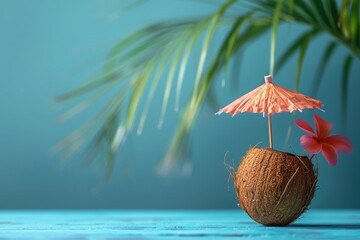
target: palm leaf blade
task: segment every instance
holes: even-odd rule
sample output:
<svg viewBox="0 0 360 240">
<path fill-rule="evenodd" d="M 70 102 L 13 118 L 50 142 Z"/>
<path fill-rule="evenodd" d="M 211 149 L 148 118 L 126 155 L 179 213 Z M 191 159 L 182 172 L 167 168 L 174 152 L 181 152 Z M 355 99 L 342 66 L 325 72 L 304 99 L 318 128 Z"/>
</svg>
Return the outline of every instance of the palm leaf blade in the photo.
<svg viewBox="0 0 360 240">
<path fill-rule="evenodd" d="M 336 49 L 338 45 L 335 41 L 328 43 L 327 47 L 326 48 L 320 61 L 320 63 L 314 78 L 313 83 L 312 95 L 316 96 L 318 92 L 325 69 L 328 63 Z"/>
<path fill-rule="evenodd" d="M 154 24 L 139 30 L 120 41 L 108 53 L 106 63 L 86 84 L 60 96 L 55 100 L 64 102 L 86 94 L 86 99 L 64 114 L 63 119 L 68 118 L 82 111 L 108 93 L 114 93 L 111 89 L 115 88 L 119 90 L 107 105 L 97 114 L 62 143 L 60 149 L 67 149 L 67 156 L 73 156 L 87 143 L 86 138 L 94 137 L 90 143 L 91 159 L 99 157 L 107 156 L 106 164 L 109 174 L 113 169 L 121 144 L 130 133 L 139 114 L 138 134 L 142 133 L 152 100 L 160 82 L 163 81 L 165 87 L 160 112 L 159 126 L 164 120 L 176 77 L 177 83 L 175 89 L 175 111 L 179 111 L 185 74 L 189 74 L 187 68 L 193 49 L 201 41 L 200 54 L 194 73 L 195 77 L 189 77 L 189 81 L 194 84 L 194 88 L 181 114 L 180 123 L 174 134 L 164 160 L 161 166 L 174 166 L 182 159 L 186 158 L 190 151 L 191 133 L 204 101 L 216 98 L 214 89 L 216 77 L 221 71 L 228 71 L 227 65 L 237 52 L 242 52 L 247 44 L 269 30 L 272 32 L 270 50 L 270 73 L 274 74 L 285 66 L 289 59 L 299 52 L 296 68 L 295 89 L 299 88 L 302 70 L 309 44 L 320 33 L 328 34 L 334 39 L 328 41 L 320 60 L 313 84 L 315 93 L 317 92 L 327 64 L 333 56 L 337 46 L 344 45 L 351 53 L 344 61 L 341 86 L 342 104 L 346 106 L 349 84 L 349 77 L 354 57 L 360 58 L 359 7 L 359 0 L 343 0 L 339 8 L 336 0 L 320 0 L 316 1 L 300 0 L 279 1 L 273 0 L 257 0 L 246 3 L 251 7 L 240 15 L 238 10 L 243 5 L 234 0 L 218 1 L 219 7 L 216 12 L 205 18 L 170 21 Z M 306 29 L 304 33 L 297 37 L 276 60 L 275 55 L 278 26 L 284 22 L 303 25 Z M 225 35 L 221 42 L 220 49 L 216 47 L 212 48 L 214 36 L 222 26 L 227 26 Z M 139 110 L 143 97 L 147 92 L 147 98 L 141 113 Z M 217 48 L 214 58 L 210 52 Z"/>
<path fill-rule="evenodd" d="M 344 62 L 342 74 L 341 94 L 341 98 L 342 108 L 341 108 L 343 124 L 347 114 L 347 110 L 348 92 L 348 87 L 349 77 L 353 60 L 353 56 L 349 55 L 350 56 L 347 56 Z"/>
<path fill-rule="evenodd" d="M 298 61 L 297 66 L 296 74 L 295 87 L 295 91 L 298 91 L 299 89 L 300 79 L 301 75 L 302 67 L 306 52 L 308 47 L 309 41 L 310 36 L 308 36 L 302 43 L 300 47 L 300 52 Z"/>
</svg>

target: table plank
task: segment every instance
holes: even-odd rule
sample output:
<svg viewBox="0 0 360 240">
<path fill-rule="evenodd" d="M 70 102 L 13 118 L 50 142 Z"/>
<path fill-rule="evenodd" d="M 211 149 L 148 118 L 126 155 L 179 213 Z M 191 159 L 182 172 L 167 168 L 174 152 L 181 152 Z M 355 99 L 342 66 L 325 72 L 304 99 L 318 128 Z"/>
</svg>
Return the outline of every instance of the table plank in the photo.
<svg viewBox="0 0 360 240">
<path fill-rule="evenodd" d="M 310 210 L 294 223 L 286 227 L 266 227 L 256 223 L 240 210 L 215 211 L 123 211 L 113 210 L 115 211 L 0 211 L 0 239 L 93 239 L 97 238 L 108 239 L 120 238 L 131 239 L 169 239 L 174 238 L 203 239 L 225 238 L 248 239 L 257 239 L 261 238 L 270 239 L 360 239 L 360 210 Z"/>
</svg>

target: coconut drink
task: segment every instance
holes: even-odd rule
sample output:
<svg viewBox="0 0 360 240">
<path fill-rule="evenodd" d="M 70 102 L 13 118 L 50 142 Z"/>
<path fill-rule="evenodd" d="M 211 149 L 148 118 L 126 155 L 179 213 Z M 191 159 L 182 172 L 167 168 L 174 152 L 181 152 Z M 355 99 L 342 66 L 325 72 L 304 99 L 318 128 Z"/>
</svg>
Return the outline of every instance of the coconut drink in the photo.
<svg viewBox="0 0 360 240">
<path fill-rule="evenodd" d="M 233 116 L 239 113 L 248 112 L 261 113 L 268 118 L 269 140 L 269 148 L 251 148 L 243 158 L 236 172 L 232 174 L 239 205 L 252 219 L 261 224 L 269 226 L 284 226 L 296 220 L 308 207 L 314 195 L 317 181 L 317 174 L 312 163 L 313 156 L 321 151 L 331 166 L 337 161 L 337 151 L 348 153 L 352 147 L 350 141 L 341 135 L 329 135 L 333 125 L 316 115 L 314 119 L 317 133 L 304 120 L 300 119 L 295 123 L 308 134 L 301 137 L 300 142 L 305 151 L 312 154 L 310 158 L 280 151 L 273 149 L 272 128 L 271 115 L 275 113 L 298 111 L 305 109 L 321 109 L 322 105 L 320 101 L 282 87 L 273 83 L 272 76 L 265 76 L 265 83 L 257 88 L 234 101 L 220 110 L 217 114 L 228 113 Z"/>
<path fill-rule="evenodd" d="M 257 222 L 269 226 L 281 226 L 289 224 L 299 217 L 308 207 L 314 195 L 317 178 L 314 171 L 313 165 L 307 156 L 297 156 L 292 154 L 274 150 L 269 148 L 251 148 L 243 158 L 234 177 L 234 183 L 240 206 L 249 216 Z"/>
</svg>

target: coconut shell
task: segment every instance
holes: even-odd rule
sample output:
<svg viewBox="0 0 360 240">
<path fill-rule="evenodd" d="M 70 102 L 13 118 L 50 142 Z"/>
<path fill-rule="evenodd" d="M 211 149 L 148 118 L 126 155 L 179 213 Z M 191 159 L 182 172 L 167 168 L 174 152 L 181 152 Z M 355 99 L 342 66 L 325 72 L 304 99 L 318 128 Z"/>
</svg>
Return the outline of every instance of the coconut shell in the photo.
<svg viewBox="0 0 360 240">
<path fill-rule="evenodd" d="M 297 219 L 308 207 L 314 195 L 317 180 L 311 160 L 305 156 L 297 156 L 292 154 L 264 148 L 251 148 L 243 158 L 234 177 L 234 183 L 241 208 L 253 219 L 257 222 L 269 226 L 282 226 L 287 225 Z"/>
</svg>

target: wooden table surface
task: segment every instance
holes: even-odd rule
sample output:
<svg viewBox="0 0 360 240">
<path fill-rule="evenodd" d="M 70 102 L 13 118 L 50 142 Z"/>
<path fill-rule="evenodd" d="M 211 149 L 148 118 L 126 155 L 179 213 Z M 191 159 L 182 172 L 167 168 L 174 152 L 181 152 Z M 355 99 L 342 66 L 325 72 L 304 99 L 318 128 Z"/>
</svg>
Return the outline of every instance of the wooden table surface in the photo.
<svg viewBox="0 0 360 240">
<path fill-rule="evenodd" d="M 0 239 L 120 239 L 172 239 L 176 238 L 183 239 L 223 239 L 227 238 L 238 239 L 360 239 L 360 210 L 310 210 L 294 223 L 286 227 L 267 227 L 257 224 L 240 210 L 214 211 L 127 211 L 112 210 L 100 211 L 0 211 Z"/>
</svg>

